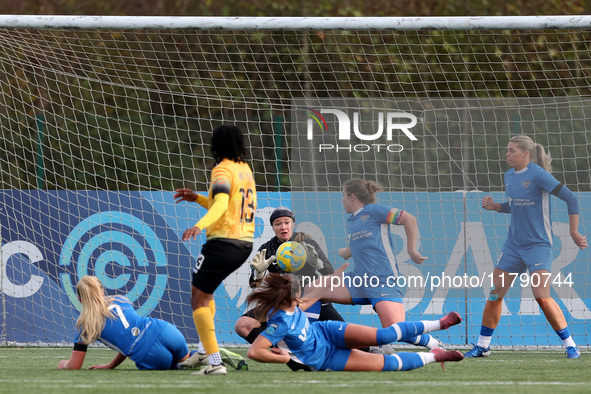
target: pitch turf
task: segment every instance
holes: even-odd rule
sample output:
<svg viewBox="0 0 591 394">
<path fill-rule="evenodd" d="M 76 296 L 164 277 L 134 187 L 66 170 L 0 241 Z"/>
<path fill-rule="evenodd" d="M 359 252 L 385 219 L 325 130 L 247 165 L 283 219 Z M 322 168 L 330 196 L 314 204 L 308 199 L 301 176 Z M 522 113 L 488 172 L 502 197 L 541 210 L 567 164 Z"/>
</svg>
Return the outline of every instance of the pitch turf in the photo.
<svg viewBox="0 0 591 394">
<path fill-rule="evenodd" d="M 192 376 L 190 371 L 137 371 L 128 359 L 115 370 L 95 370 L 63 371 L 57 369 L 58 361 L 69 357 L 72 351 L 68 348 L 0 348 L 0 393 L 91 393 L 95 392 L 126 393 L 199 393 L 203 392 L 216 393 L 258 394 L 267 393 L 328 393 L 333 394 L 356 393 L 398 393 L 402 392 L 447 393 L 536 393 L 591 392 L 591 353 L 583 353 L 580 359 L 570 361 L 560 352 L 514 351 L 494 351 L 489 358 L 464 360 L 458 363 L 447 363 L 444 371 L 437 362 L 413 371 L 403 372 L 290 372 L 285 365 L 260 364 L 249 360 L 249 371 L 236 371 L 229 368 L 227 376 Z M 115 353 L 107 348 L 90 348 L 85 361 L 85 367 L 109 362 Z M 245 349 L 232 349 L 241 354 L 245 354 Z"/>
</svg>

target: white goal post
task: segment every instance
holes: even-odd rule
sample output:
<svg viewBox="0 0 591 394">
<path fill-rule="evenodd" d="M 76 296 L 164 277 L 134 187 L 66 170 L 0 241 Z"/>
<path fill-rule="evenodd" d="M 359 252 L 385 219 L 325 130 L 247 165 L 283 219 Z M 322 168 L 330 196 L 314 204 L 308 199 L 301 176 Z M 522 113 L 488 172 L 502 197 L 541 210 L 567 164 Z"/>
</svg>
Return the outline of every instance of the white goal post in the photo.
<svg viewBox="0 0 591 394">
<path fill-rule="evenodd" d="M 265 30 L 370 30 L 393 31 L 450 30 L 462 31 L 471 30 L 522 30 L 585 29 L 591 27 L 591 15 L 522 16 L 424 17 L 199 17 L 185 16 L 181 17 L 137 16 L 72 16 L 60 15 L 44 16 L 22 15 L 0 15 L 0 28 L 69 29 L 157 30 L 242 30 L 246 31 Z"/>
<path fill-rule="evenodd" d="M 378 194 L 378 202 L 407 210 L 418 218 L 421 252 L 429 258 L 421 267 L 413 264 L 405 250 L 405 236 L 400 227 L 392 227 L 397 262 L 409 285 L 406 297 L 407 320 L 434 318 L 454 309 L 466 317 L 461 327 L 438 336 L 452 347 L 463 347 L 478 338 L 483 306 L 490 290 L 492 268 L 507 234 L 509 216 L 484 211 L 479 204 L 485 194 L 503 201 L 506 144 L 513 134 L 528 134 L 551 153 L 554 176 L 576 193 L 581 205 L 580 233 L 591 233 L 591 16 L 453 17 L 163 17 L 0 15 L 0 345 L 71 343 L 78 313 L 74 285 L 86 273 L 101 277 L 109 294 L 125 294 L 142 314 L 162 318 L 177 325 L 191 344 L 198 340 L 190 309 L 190 273 L 204 241 L 182 242 L 179 236 L 205 212 L 189 204 L 173 204 L 173 189 L 184 186 L 206 193 L 213 163 L 209 150 L 210 130 L 222 123 L 236 124 L 246 133 L 249 163 L 254 169 L 259 197 L 255 250 L 273 235 L 267 219 L 275 206 L 289 206 L 295 211 L 297 228 L 315 237 L 335 267 L 343 263 L 336 250 L 346 245 L 341 189 L 344 180 L 360 177 L 376 181 L 385 189 Z M 552 290 L 580 347 L 591 346 L 591 255 L 576 248 L 570 238 L 566 204 L 552 198 L 555 260 L 551 276 Z M 529 275 L 522 275 L 509 292 L 493 345 L 511 348 L 554 348 L 561 344 L 531 296 Z M 232 329 L 245 308 L 249 269 L 246 263 L 216 291 L 218 337 L 223 344 L 246 344 Z M 347 322 L 379 325 L 379 320 L 369 307 L 337 306 Z"/>
</svg>

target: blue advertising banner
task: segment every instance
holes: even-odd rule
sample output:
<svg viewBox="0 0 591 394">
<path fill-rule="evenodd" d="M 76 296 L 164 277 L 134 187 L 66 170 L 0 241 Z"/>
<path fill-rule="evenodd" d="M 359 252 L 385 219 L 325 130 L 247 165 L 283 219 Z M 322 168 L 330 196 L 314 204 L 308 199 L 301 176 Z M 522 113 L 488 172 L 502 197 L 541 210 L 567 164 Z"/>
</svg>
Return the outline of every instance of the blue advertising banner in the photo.
<svg viewBox="0 0 591 394">
<path fill-rule="evenodd" d="M 141 314 L 164 319 L 177 325 L 191 344 L 197 340 L 190 307 L 190 272 L 205 241 L 204 236 L 193 242 L 182 242 L 180 238 L 184 230 L 193 225 L 206 211 L 195 204 L 174 204 L 171 192 L 45 191 L 0 190 L 1 242 L 1 289 L 6 342 L 43 342 L 50 343 L 71 342 L 79 305 L 75 292 L 75 284 L 83 275 L 97 275 L 103 282 L 108 294 L 125 294 Z M 461 345 L 473 341 L 479 333 L 481 314 L 491 286 L 491 276 L 495 261 L 507 234 L 510 216 L 484 210 L 480 206 L 483 193 L 380 193 L 378 203 L 404 209 L 417 217 L 420 231 L 419 249 L 428 259 L 421 267 L 411 262 L 406 252 L 404 228 L 392 225 L 392 237 L 399 270 L 404 275 L 407 291 L 405 302 L 408 320 L 437 318 L 451 310 L 457 310 L 465 316 L 466 328 L 443 341 Z M 280 205 L 292 207 L 296 214 L 296 231 L 303 231 L 315 237 L 335 267 L 345 263 L 336 250 L 346 246 L 345 233 L 346 214 L 341 203 L 342 193 L 295 193 L 259 193 L 254 250 L 274 235 L 268 221 L 271 210 Z M 591 344 L 591 299 L 587 285 L 591 282 L 589 250 L 579 251 L 570 238 L 567 214 L 562 202 L 553 198 L 555 259 L 550 277 L 554 297 L 559 303 L 578 343 L 583 346 Z M 494 342 L 499 345 L 559 345 L 560 341 L 546 321 L 530 291 L 531 278 L 525 275 L 517 278 L 505 301 L 503 314 Z M 249 266 L 245 264 L 216 290 L 218 340 L 222 343 L 246 343 L 233 332 L 234 323 L 244 312 L 248 286 Z M 339 306 L 347 321 L 379 326 L 379 321 L 369 306 Z M 591 233 L 591 216 L 583 209 L 580 228 L 581 233 Z M 591 193 L 582 193 L 578 196 L 583 207 L 590 206 Z M 503 193 L 491 193 L 498 202 L 504 199 Z"/>
<path fill-rule="evenodd" d="M 189 343 L 198 342 L 190 305 L 191 272 L 205 239 L 204 235 L 194 242 L 181 242 L 181 234 L 206 212 L 196 204 L 174 204 L 171 192 L 46 191 L 26 191 L 4 190 L 0 193 L 1 237 L 0 263 L 2 271 L 0 289 L 5 300 L 1 305 L 6 341 L 18 343 L 49 343 L 72 342 L 80 305 L 75 292 L 75 286 L 81 276 L 94 275 L 100 278 L 108 295 L 125 295 L 134 305 L 140 314 L 164 319 L 178 326 Z M 223 343 L 245 342 L 233 332 L 234 323 L 244 311 L 244 301 L 250 289 L 248 285 L 249 268 L 247 263 L 234 274 L 230 276 L 215 293 L 218 315 L 219 340 Z M 260 193 L 255 249 L 272 236 L 269 228 L 262 224 L 267 223 L 271 208 L 265 208 L 268 203 L 277 206 L 280 194 Z"/>
</svg>

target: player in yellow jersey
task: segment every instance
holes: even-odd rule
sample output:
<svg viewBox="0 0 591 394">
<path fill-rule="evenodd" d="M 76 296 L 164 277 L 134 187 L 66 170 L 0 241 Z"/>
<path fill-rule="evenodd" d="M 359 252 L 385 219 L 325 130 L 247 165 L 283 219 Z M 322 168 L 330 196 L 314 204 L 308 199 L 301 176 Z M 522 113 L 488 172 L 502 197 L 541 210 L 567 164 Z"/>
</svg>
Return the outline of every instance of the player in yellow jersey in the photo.
<svg viewBox="0 0 591 394">
<path fill-rule="evenodd" d="M 214 322 L 215 306 L 213 294 L 222 281 L 244 263 L 252 251 L 257 200 L 254 178 L 249 165 L 245 163 L 246 149 L 242 132 L 235 126 L 224 125 L 214 129 L 211 141 L 211 153 L 216 163 L 212 171 L 209 193 L 207 197 L 188 189 L 177 189 L 174 195 L 175 202 L 185 201 L 196 202 L 209 210 L 194 226 L 183 232 L 182 241 L 189 241 L 205 230 L 206 234 L 206 241 L 192 271 L 192 285 L 191 304 L 196 328 L 210 363 L 194 374 L 225 375 L 226 371 L 217 341 Z"/>
</svg>

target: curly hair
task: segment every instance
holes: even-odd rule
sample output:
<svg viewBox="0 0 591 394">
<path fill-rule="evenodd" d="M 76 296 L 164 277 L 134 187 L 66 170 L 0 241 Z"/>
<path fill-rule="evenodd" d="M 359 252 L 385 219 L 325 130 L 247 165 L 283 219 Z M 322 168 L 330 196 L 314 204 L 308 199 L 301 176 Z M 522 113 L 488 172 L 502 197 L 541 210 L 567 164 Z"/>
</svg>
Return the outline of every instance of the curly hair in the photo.
<svg viewBox="0 0 591 394">
<path fill-rule="evenodd" d="M 214 129 L 211 140 L 211 154 L 217 165 L 224 159 L 228 159 L 239 163 L 245 161 L 246 155 L 246 151 L 243 132 L 238 127 L 231 125 L 222 125 Z"/>
</svg>

